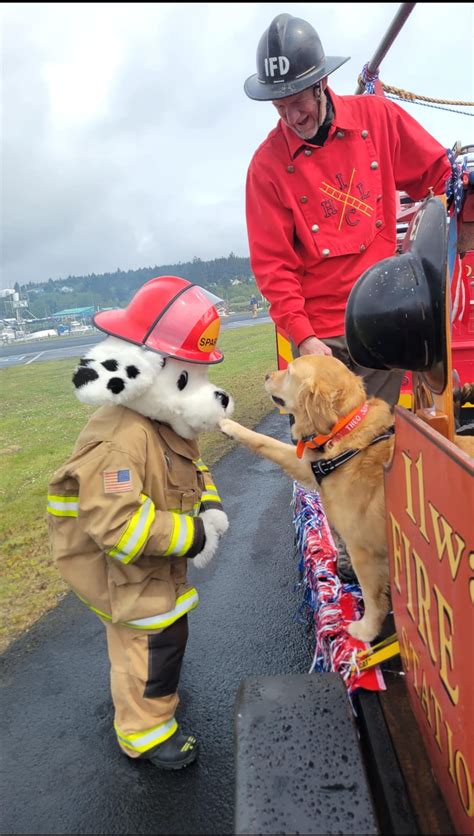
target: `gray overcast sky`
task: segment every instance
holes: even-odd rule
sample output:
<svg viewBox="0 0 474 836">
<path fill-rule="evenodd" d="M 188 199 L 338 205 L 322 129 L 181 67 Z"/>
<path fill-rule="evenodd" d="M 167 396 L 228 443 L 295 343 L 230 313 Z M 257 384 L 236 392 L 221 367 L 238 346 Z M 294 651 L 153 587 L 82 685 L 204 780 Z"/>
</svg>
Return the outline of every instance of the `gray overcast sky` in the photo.
<svg viewBox="0 0 474 836">
<path fill-rule="evenodd" d="M 284 12 L 305 18 L 317 28 L 327 54 L 351 56 L 351 60 L 332 75 L 329 83 L 338 94 L 353 94 L 362 65 L 370 59 L 397 11 L 400 3 L 215 3 L 133 3 L 4 3 L 1 8 L 2 54 L 2 139 L 1 162 L 2 247 L 1 287 L 78 275 L 189 261 L 195 256 L 208 260 L 231 253 L 248 256 L 244 214 L 244 190 L 247 167 L 254 150 L 274 126 L 277 116 L 271 104 L 250 101 L 242 91 L 245 78 L 255 72 L 256 43 L 275 15 Z M 473 101 L 473 5 L 466 3 L 418 3 L 382 64 L 382 81 L 425 96 Z M 404 107 L 444 145 L 474 142 L 473 118 L 408 103 Z"/>
</svg>

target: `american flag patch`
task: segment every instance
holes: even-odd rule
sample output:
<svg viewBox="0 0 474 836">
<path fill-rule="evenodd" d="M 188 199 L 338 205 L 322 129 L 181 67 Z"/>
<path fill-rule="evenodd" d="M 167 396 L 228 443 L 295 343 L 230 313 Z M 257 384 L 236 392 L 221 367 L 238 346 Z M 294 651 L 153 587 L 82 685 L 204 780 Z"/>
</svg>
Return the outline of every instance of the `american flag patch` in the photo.
<svg viewBox="0 0 474 836">
<path fill-rule="evenodd" d="M 126 492 L 132 490 L 132 481 L 130 471 L 130 469 L 119 469 L 121 470 L 109 471 L 104 471 L 103 475 L 104 493 L 115 493 Z"/>
</svg>

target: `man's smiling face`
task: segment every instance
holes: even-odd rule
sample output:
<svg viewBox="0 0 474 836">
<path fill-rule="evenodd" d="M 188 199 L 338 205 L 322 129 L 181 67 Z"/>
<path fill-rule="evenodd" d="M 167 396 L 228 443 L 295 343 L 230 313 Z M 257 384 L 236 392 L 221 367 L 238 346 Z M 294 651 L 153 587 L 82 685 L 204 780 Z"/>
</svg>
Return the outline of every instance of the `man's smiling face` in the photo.
<svg viewBox="0 0 474 836">
<path fill-rule="evenodd" d="M 312 139 L 323 122 L 326 114 L 326 98 L 321 86 L 318 84 L 297 94 L 272 101 L 282 121 L 302 139 Z"/>
</svg>

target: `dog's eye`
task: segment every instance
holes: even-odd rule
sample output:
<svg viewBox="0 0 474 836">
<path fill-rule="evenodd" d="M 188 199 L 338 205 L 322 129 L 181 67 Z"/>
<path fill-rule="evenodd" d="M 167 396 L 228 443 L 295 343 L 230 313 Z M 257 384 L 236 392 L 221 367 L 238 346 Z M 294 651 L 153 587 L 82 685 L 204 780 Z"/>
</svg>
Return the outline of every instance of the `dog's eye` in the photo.
<svg viewBox="0 0 474 836">
<path fill-rule="evenodd" d="M 182 372 L 177 382 L 177 386 L 180 391 L 184 389 L 186 387 L 188 380 L 188 372 L 184 371 L 185 372 Z"/>
</svg>

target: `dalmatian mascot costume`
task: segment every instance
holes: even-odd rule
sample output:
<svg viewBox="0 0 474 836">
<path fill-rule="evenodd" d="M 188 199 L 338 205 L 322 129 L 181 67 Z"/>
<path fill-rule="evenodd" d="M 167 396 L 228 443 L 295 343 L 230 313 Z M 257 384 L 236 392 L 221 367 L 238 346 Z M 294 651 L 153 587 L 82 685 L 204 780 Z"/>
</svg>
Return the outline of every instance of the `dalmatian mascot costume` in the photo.
<svg viewBox="0 0 474 836">
<path fill-rule="evenodd" d="M 82 431 L 70 458 L 53 476 L 49 486 L 48 517 L 53 553 L 61 574 L 81 600 L 105 623 L 111 670 L 111 688 L 115 711 L 115 729 L 120 749 L 131 758 L 146 758 L 159 768 L 178 769 L 194 761 L 198 752 L 196 738 L 179 727 L 174 716 L 178 703 L 177 687 L 188 634 L 187 614 L 198 604 L 198 593 L 187 580 L 187 559 L 200 569 L 207 566 L 229 524 L 209 470 L 200 458 L 196 439 L 201 432 L 215 429 L 220 419 L 233 413 L 231 396 L 208 381 L 208 366 L 224 359 L 216 347 L 221 320 L 207 291 L 177 276 L 153 278 L 139 289 L 125 310 L 102 311 L 94 316 L 94 324 L 108 335 L 81 360 L 72 378 L 79 401 L 98 407 Z"/>
</svg>

